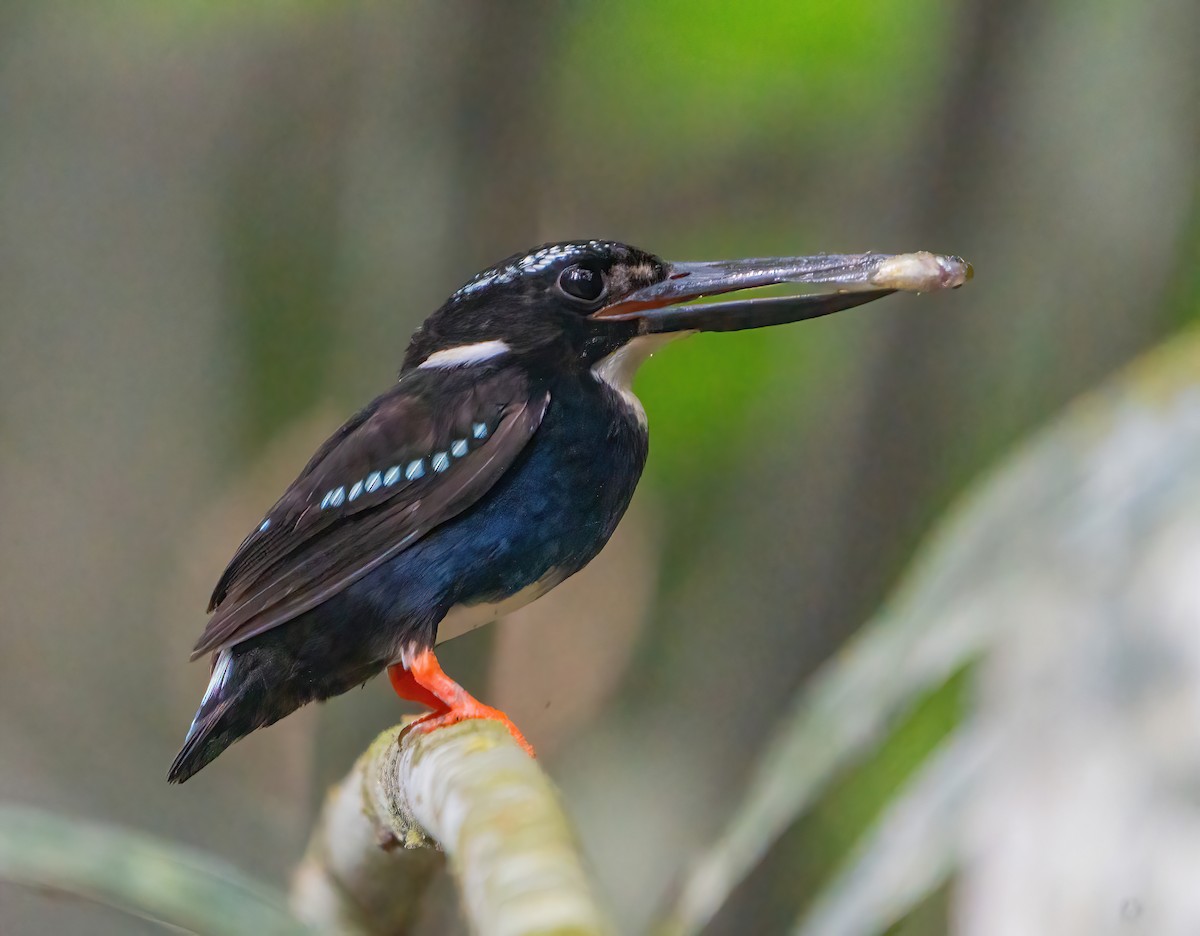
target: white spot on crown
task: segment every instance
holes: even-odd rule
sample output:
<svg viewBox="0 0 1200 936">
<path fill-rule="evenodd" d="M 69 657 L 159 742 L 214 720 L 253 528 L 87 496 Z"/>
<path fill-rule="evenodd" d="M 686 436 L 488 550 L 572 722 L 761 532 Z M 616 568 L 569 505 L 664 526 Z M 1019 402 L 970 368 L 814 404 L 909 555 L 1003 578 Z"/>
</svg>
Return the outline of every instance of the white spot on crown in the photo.
<svg viewBox="0 0 1200 936">
<path fill-rule="evenodd" d="M 491 268 L 478 274 L 465 285 L 453 294 L 452 298 L 460 298 L 474 293 L 493 285 L 501 285 L 515 281 L 522 275 L 539 273 L 558 261 L 576 254 L 583 250 L 601 248 L 607 242 L 596 240 L 586 242 L 551 245 L 542 248 L 505 265 Z"/>
</svg>

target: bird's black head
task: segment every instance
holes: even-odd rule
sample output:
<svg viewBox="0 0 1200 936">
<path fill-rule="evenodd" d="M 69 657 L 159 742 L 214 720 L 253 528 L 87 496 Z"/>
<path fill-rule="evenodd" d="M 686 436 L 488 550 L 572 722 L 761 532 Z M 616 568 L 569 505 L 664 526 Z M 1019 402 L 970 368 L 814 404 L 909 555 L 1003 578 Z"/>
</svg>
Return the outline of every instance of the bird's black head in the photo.
<svg viewBox="0 0 1200 936">
<path fill-rule="evenodd" d="M 588 368 L 642 336 L 743 329 L 816 317 L 871 301 L 898 289 L 927 290 L 959 285 L 970 275 L 969 265 L 957 258 L 920 253 L 892 257 L 878 254 L 809 256 L 673 264 L 635 247 L 613 241 L 589 240 L 547 244 L 509 258 L 475 276 L 448 299 L 414 334 L 402 368 L 451 367 L 505 361 L 539 362 L 557 369 Z M 703 305 L 680 305 L 699 297 L 785 282 L 833 284 L 839 288 L 832 293 L 734 301 Z"/>
<path fill-rule="evenodd" d="M 638 290 L 662 281 L 668 274 L 668 264 L 660 258 L 631 246 L 611 241 L 589 240 L 546 244 L 512 256 L 475 276 L 457 291 L 415 332 L 404 362 L 405 370 L 430 360 L 467 363 L 500 354 L 546 358 L 556 365 L 574 360 L 587 365 L 636 335 L 636 322 L 604 324 L 591 316 Z"/>
</svg>

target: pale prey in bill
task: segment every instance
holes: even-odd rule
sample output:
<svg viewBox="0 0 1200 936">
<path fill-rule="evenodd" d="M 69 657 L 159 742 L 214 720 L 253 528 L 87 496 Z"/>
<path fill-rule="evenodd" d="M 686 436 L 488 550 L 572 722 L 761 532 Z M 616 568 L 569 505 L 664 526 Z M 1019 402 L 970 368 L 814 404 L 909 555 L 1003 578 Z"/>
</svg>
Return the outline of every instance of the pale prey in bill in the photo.
<svg viewBox="0 0 1200 936">
<path fill-rule="evenodd" d="M 594 240 L 546 245 L 508 259 L 471 279 L 430 316 L 411 338 L 397 382 L 350 419 L 325 442 L 238 548 L 212 594 L 210 620 L 192 655 L 213 657 L 210 682 L 168 779 L 187 780 L 235 741 L 310 702 L 343 693 L 386 669 L 397 694 L 432 710 L 413 729 L 422 732 L 470 718 L 500 719 L 531 754 L 533 750 L 504 714 L 477 701 L 440 669 L 435 645 L 534 599 L 584 567 L 603 547 L 627 508 L 648 454 L 647 416 L 629 386 L 639 364 L 665 343 L 690 334 L 780 325 L 848 309 L 901 290 L 930 291 L 960 286 L 972 273 L 960 258 L 925 253 L 840 255 L 674 263 L 622 243 Z M 826 292 L 688 305 L 699 297 L 781 283 L 824 284 Z"/>
</svg>

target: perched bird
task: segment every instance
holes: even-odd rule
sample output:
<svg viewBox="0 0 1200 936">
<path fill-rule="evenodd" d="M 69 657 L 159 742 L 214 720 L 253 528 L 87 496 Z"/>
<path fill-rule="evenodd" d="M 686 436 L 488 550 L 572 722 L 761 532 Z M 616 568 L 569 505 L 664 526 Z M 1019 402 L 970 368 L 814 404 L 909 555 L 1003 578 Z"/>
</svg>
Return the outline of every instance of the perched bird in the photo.
<svg viewBox="0 0 1200 936">
<path fill-rule="evenodd" d="M 532 749 L 504 714 L 477 701 L 440 669 L 434 645 L 531 601 L 585 566 L 605 545 L 629 503 L 647 456 L 646 415 L 629 385 L 638 365 L 665 342 L 698 331 L 736 330 L 812 318 L 871 301 L 897 289 L 926 290 L 960 285 L 970 272 L 963 260 L 926 254 L 835 256 L 674 264 L 622 243 L 594 240 L 543 245 L 476 275 L 425 321 L 411 339 L 397 383 L 347 421 L 325 442 L 235 553 L 210 598 L 211 618 L 192 655 L 212 654 L 211 679 L 168 779 L 182 783 L 240 738 L 310 702 L 341 694 L 387 669 L 396 693 L 433 710 L 413 727 L 425 731 L 470 718 L 498 718 L 532 754 Z M 833 284 L 837 292 L 681 306 L 697 297 L 783 282 Z"/>
</svg>

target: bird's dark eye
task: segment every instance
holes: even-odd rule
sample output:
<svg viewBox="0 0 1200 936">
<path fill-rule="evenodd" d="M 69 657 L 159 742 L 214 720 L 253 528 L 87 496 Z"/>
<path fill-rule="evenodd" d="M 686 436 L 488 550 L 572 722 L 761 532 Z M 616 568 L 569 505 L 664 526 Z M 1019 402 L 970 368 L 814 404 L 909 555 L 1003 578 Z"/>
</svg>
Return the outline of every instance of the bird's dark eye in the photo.
<svg viewBox="0 0 1200 936">
<path fill-rule="evenodd" d="M 578 264 L 567 268 L 561 273 L 558 282 L 559 289 L 568 296 L 589 303 L 594 302 L 602 297 L 606 288 L 602 273 L 598 270 L 586 265 Z"/>
</svg>

